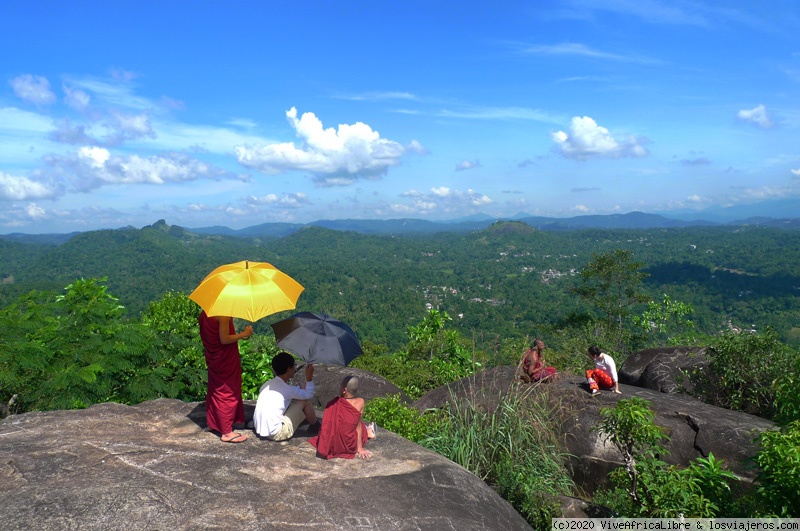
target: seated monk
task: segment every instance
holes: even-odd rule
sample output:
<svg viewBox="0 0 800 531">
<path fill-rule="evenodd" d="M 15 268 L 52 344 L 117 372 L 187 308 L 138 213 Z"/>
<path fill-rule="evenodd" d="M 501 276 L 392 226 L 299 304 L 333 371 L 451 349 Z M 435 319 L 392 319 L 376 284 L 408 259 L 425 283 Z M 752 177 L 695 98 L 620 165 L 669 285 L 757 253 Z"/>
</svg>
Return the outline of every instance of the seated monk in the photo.
<svg viewBox="0 0 800 531">
<path fill-rule="evenodd" d="M 521 374 L 522 380 L 528 383 L 542 381 L 555 377 L 556 373 L 556 369 L 551 366 L 546 366 L 543 354 L 545 347 L 543 341 L 535 338 L 533 344 L 528 348 L 520 362 Z"/>
<path fill-rule="evenodd" d="M 317 454 L 325 459 L 338 458 L 352 459 L 356 456 L 368 460 L 371 456 L 371 452 L 363 448 L 368 438 L 368 430 L 362 419 L 362 414 L 365 404 L 364 399 L 356 396 L 358 389 L 358 379 L 354 376 L 348 376 L 343 379 L 341 390 L 341 396 L 333 399 L 325 407 L 319 435 L 309 439 L 309 443 L 317 448 Z"/>
</svg>

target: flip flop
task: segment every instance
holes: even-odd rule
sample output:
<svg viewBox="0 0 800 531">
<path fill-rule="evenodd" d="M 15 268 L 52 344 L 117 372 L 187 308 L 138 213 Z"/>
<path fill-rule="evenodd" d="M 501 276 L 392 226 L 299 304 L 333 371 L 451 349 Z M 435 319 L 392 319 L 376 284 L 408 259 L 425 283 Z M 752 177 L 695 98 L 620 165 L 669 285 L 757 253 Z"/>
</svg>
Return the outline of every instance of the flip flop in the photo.
<svg viewBox="0 0 800 531">
<path fill-rule="evenodd" d="M 231 438 L 227 440 L 221 439 L 222 442 L 229 443 L 239 443 L 244 442 L 247 438 L 245 435 L 241 434 L 236 434 L 236 436 Z"/>
</svg>

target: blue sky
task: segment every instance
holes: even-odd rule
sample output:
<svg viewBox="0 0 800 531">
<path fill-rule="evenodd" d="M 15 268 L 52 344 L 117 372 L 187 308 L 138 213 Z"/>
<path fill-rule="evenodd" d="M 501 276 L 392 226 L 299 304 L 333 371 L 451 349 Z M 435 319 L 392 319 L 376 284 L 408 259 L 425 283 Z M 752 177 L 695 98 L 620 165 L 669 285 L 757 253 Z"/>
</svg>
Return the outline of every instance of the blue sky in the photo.
<svg viewBox="0 0 800 531">
<path fill-rule="evenodd" d="M 338 2 L 85 1 L 55 2 L 5 0 L 0 6 L 0 233 L 67 232 L 152 224 L 159 219 L 189 228 L 217 225 L 239 228 L 269 222 L 308 222 L 320 219 L 373 218 L 452 219 L 479 213 L 508 218 L 519 212 L 552 217 L 644 211 L 665 214 L 800 196 L 800 4 L 793 0 L 729 0 L 711 1 L 610 0 Z"/>
</svg>

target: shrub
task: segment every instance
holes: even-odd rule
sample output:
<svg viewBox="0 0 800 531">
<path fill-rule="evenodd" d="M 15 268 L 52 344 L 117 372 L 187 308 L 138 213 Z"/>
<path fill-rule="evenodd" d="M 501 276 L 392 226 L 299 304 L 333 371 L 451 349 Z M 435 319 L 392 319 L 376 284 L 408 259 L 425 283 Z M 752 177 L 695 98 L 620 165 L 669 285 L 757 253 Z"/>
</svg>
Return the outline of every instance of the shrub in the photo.
<svg viewBox="0 0 800 531">
<path fill-rule="evenodd" d="M 377 398 L 367 401 L 363 415 L 365 421 L 375 422 L 380 427 L 393 432 L 414 442 L 418 443 L 430 436 L 438 424 L 435 414 L 426 414 L 422 415 L 414 408 L 404 404 L 399 395 L 394 395 L 384 398 Z"/>
<path fill-rule="evenodd" d="M 242 395 L 244 400 L 257 400 L 261 385 L 273 378 L 271 364 L 272 358 L 279 352 L 273 335 L 253 335 L 249 340 L 239 342 L 242 370 Z"/>
<path fill-rule="evenodd" d="M 198 317 L 201 309 L 185 293 L 170 291 L 164 294 L 160 300 L 150 303 L 142 315 L 141 322 L 153 331 L 155 347 L 164 354 L 164 366 L 169 372 L 167 379 L 175 382 L 181 389 L 175 397 L 187 401 L 204 400 L 207 389 L 207 369 L 199 334 Z"/>
<path fill-rule="evenodd" d="M 777 333 L 771 328 L 762 333 L 725 333 L 713 339 L 710 348 L 710 380 L 706 386 L 704 399 L 710 403 L 725 408 L 757 415 L 769 419 L 775 418 L 777 411 L 776 384 L 792 374 L 793 362 L 796 358 L 797 354 L 779 340 Z"/>
<path fill-rule="evenodd" d="M 795 518 L 800 517 L 800 506 L 797 499 L 800 492 L 800 421 L 794 421 L 779 431 L 764 431 L 759 436 L 761 448 L 755 459 L 760 469 L 757 480 L 758 486 L 757 492 L 759 500 L 769 515 Z"/>
<path fill-rule="evenodd" d="M 154 347 L 152 330 L 143 324 L 123 319 L 124 309 L 104 285 L 105 279 L 80 279 L 67 286 L 63 295 L 32 292 L 19 298 L 15 303 L 0 311 L 0 342 L 8 348 L 0 349 L 0 391 L 4 402 L 16 393 L 19 411 L 83 408 L 98 402 L 115 401 L 123 403 L 134 403 L 157 397 L 176 397 L 180 392 L 182 384 L 170 378 L 171 370 L 167 367 L 168 355 Z"/>
<path fill-rule="evenodd" d="M 526 387 L 524 391 L 510 393 L 502 397 L 496 409 L 487 413 L 481 404 L 482 398 L 453 401 L 447 411 L 447 418 L 435 435 L 424 441 L 424 445 L 464 467 L 488 483 L 536 528 L 550 528 L 550 518 L 558 514 L 553 501 L 553 495 L 570 493 L 573 485 L 564 465 L 565 455 L 561 452 L 555 428 L 550 420 L 554 415 L 543 394 L 538 392 L 535 387 Z"/>
<path fill-rule="evenodd" d="M 659 457 L 667 452 L 660 444 L 666 437 L 662 429 L 654 423 L 654 415 L 647 401 L 637 397 L 619 401 L 614 408 L 601 408 L 601 420 L 596 429 L 621 452 L 625 465 L 610 473 L 616 489 L 599 497 L 606 503 L 616 503 L 610 507 L 622 516 L 657 518 L 669 518 L 681 515 L 688 517 L 715 517 L 732 505 L 730 483 L 736 480 L 736 476 L 723 468 L 722 462 L 712 456 L 696 459 L 686 468 L 665 464 Z M 620 496 L 622 489 L 628 493 L 627 501 Z"/>
</svg>

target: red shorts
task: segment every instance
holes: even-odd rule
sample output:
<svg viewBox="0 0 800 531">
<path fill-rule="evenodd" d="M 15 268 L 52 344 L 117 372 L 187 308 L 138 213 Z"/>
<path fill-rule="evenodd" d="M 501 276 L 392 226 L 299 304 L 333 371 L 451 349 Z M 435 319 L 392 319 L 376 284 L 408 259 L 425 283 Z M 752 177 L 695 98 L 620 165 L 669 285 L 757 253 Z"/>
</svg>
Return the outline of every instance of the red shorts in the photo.
<svg viewBox="0 0 800 531">
<path fill-rule="evenodd" d="M 599 369 L 591 369 L 586 371 L 586 375 L 587 379 L 592 378 L 597 382 L 600 388 L 605 389 L 609 389 L 614 388 L 614 383 L 612 378 L 606 373 Z"/>
</svg>

